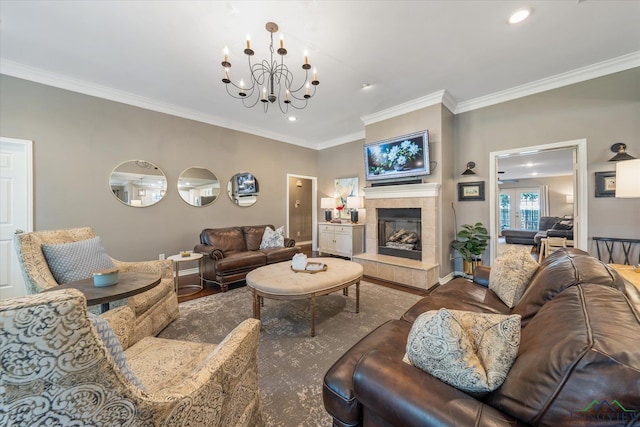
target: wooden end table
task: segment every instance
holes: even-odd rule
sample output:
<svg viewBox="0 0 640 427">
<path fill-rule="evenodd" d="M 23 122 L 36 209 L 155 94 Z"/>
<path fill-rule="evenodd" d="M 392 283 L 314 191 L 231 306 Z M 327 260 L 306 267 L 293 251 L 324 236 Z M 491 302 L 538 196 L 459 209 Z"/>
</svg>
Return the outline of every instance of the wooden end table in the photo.
<svg viewBox="0 0 640 427">
<path fill-rule="evenodd" d="M 87 301 L 87 306 L 101 304 L 101 314 L 108 310 L 110 302 L 126 298 L 146 291 L 156 286 L 161 282 L 161 278 L 160 274 L 152 273 L 126 272 L 119 272 L 118 277 L 118 283 L 114 285 L 101 287 L 94 286 L 93 282 L 93 278 L 86 279 L 61 285 L 45 290 L 44 292 L 68 289 L 76 289 L 83 293 Z"/>
</svg>

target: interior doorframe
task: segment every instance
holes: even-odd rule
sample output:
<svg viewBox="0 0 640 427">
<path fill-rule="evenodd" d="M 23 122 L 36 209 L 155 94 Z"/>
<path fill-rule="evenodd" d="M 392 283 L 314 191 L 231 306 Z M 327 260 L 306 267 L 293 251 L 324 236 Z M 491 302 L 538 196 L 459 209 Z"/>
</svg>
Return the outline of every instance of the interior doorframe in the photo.
<svg viewBox="0 0 640 427">
<path fill-rule="evenodd" d="M 587 251 L 588 200 L 587 139 L 573 140 L 492 152 L 489 153 L 490 179 L 489 192 L 490 214 L 490 260 L 492 264 L 497 254 L 499 219 L 498 210 L 498 195 L 499 195 L 497 162 L 499 157 L 510 155 L 533 153 L 539 151 L 561 149 L 574 149 L 576 161 L 573 166 L 574 204 L 574 247 Z"/>
<path fill-rule="evenodd" d="M 314 225 L 317 224 L 317 177 L 286 173 L 286 196 L 285 201 L 286 223 L 286 235 L 290 237 L 290 228 L 289 207 L 290 203 L 289 184 L 290 178 L 298 178 L 311 180 L 312 188 L 312 216 L 311 220 L 312 234 L 312 250 L 317 251 L 317 227 Z"/>
</svg>

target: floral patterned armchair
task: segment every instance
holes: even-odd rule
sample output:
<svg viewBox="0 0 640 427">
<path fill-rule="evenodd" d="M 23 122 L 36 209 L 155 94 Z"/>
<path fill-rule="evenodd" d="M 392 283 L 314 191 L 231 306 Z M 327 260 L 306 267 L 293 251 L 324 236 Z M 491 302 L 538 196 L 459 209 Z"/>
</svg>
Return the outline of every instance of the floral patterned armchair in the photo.
<svg viewBox="0 0 640 427">
<path fill-rule="evenodd" d="M 120 325 L 111 324 L 125 348 L 145 337 L 151 335 L 156 335 L 177 317 L 179 313 L 177 296 L 174 290 L 173 263 L 169 260 L 160 261 L 126 262 L 111 259 L 120 272 L 149 272 L 161 274 L 161 283 L 152 289 L 135 296 L 128 298 L 128 305 L 133 313 L 133 317 L 116 319 L 116 313 L 109 313 L 107 317 L 109 322 L 118 321 Z M 34 294 L 58 286 L 43 254 L 42 245 L 68 243 L 91 239 L 96 237 L 94 230 L 88 227 L 41 231 L 19 234 L 15 236 L 15 245 L 19 263 L 22 269 L 27 293 Z"/>
<path fill-rule="evenodd" d="M 0 301 L 0 425 L 11 426 L 52 425 L 105 426 L 261 426 L 262 420 L 258 383 L 257 350 L 261 323 L 255 319 L 247 319 L 238 326 L 218 345 L 146 337 L 124 351 L 128 372 L 116 361 L 120 358 L 87 313 L 85 297 L 77 290 L 61 290 Z M 135 375 L 135 382 L 126 375 Z"/>
</svg>

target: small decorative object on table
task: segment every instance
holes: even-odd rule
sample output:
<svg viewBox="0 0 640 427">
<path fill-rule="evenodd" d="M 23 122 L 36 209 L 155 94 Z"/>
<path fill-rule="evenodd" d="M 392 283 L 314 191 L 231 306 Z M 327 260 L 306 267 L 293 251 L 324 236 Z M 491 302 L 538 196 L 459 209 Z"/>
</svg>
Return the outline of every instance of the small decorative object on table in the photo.
<svg viewBox="0 0 640 427">
<path fill-rule="evenodd" d="M 308 262 L 305 267 L 306 268 L 300 269 L 296 269 L 292 266 L 291 268 L 294 272 L 299 273 L 306 273 L 313 274 L 318 272 L 322 272 L 327 270 L 327 265 L 323 263 L 315 262 Z"/>
<path fill-rule="evenodd" d="M 100 270 L 93 273 L 93 281 L 95 287 L 102 287 L 114 285 L 118 283 L 118 269 L 112 269 Z"/>
<path fill-rule="evenodd" d="M 191 251 L 187 251 L 189 250 L 185 251 L 181 251 L 180 253 L 181 257 L 187 257 L 191 256 Z"/>
<path fill-rule="evenodd" d="M 307 262 L 307 256 L 301 253 L 300 253 L 293 255 L 291 267 L 294 270 L 303 270 L 306 268 Z"/>
</svg>

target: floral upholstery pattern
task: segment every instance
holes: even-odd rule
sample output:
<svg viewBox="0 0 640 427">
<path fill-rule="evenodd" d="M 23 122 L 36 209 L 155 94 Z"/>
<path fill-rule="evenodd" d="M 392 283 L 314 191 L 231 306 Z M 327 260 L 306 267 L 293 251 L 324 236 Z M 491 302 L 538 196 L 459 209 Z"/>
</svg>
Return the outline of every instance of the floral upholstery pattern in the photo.
<svg viewBox="0 0 640 427">
<path fill-rule="evenodd" d="M 185 344 L 193 354 L 199 354 L 196 364 L 173 370 L 177 374 L 163 385 L 159 382 L 147 391 L 139 389 L 126 379 L 88 319 L 84 296 L 76 290 L 61 290 L 0 301 L 0 425 L 22 426 L 45 425 L 104 426 L 261 426 L 262 420 L 258 385 L 257 356 L 260 322 L 255 319 L 247 319 L 239 325 L 217 346 L 194 343 Z M 161 358 L 133 361 L 129 366 L 143 383 L 151 384 L 156 367 L 152 363 L 163 363 L 162 370 L 167 373 L 172 371 L 172 358 Z M 146 340 L 144 353 L 162 355 L 165 348 L 179 348 L 181 343 L 151 337 Z M 125 354 L 136 353 L 136 343 Z"/>
<path fill-rule="evenodd" d="M 114 331 L 120 338 L 124 349 L 147 336 L 156 335 L 178 316 L 178 301 L 174 290 L 173 265 L 171 260 L 135 262 L 124 262 L 111 258 L 116 267 L 122 272 L 145 272 L 161 274 L 161 283 L 148 291 L 128 298 L 127 303 L 134 315 L 133 324 L 133 330 L 129 332 L 126 338 L 121 337 L 119 331 L 123 331 L 122 327 L 114 327 L 114 322 L 124 323 L 113 315 L 107 319 Z M 42 246 L 74 242 L 96 238 L 94 230 L 90 227 L 68 229 L 40 231 L 16 235 L 14 241 L 19 263 L 22 269 L 26 287 L 28 294 L 34 294 L 58 286 L 43 253 Z"/>
</svg>

